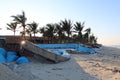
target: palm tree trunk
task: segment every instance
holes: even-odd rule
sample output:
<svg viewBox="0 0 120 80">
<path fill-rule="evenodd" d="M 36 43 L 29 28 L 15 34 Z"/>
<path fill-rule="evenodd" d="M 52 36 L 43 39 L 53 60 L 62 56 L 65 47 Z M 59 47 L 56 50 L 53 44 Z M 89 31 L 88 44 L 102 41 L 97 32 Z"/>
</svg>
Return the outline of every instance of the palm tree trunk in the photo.
<svg viewBox="0 0 120 80">
<path fill-rule="evenodd" d="M 14 32 L 14 37 L 15 35 L 15 30 Z"/>
<path fill-rule="evenodd" d="M 35 32 L 34 35 L 34 43 L 36 41 L 35 36 Z"/>
</svg>

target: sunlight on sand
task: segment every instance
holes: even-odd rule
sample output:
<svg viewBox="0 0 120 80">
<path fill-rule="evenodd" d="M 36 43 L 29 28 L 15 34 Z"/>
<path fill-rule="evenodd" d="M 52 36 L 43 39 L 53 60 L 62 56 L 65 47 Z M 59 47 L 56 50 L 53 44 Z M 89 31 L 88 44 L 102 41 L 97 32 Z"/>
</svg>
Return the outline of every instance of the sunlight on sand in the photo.
<svg viewBox="0 0 120 80">
<path fill-rule="evenodd" d="M 90 75 L 95 77 L 99 79 L 100 80 L 120 80 L 120 75 L 119 77 L 120 73 L 120 66 L 119 66 L 113 63 L 117 63 L 120 64 L 117 62 L 120 62 L 120 60 L 113 59 L 112 56 L 106 55 L 103 54 L 101 55 L 100 54 L 88 55 L 80 55 L 82 54 L 75 56 L 74 58 L 80 67 L 82 67 L 84 71 Z M 115 51 L 117 50 L 113 50 L 113 52 Z M 103 55 L 105 55 L 103 56 L 102 55 Z"/>
</svg>

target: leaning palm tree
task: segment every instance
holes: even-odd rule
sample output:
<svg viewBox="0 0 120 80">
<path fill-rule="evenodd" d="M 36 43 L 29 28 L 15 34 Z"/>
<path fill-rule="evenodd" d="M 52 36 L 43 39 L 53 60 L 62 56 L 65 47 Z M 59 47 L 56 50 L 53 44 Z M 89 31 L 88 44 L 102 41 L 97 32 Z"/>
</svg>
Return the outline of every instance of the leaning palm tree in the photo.
<svg viewBox="0 0 120 80">
<path fill-rule="evenodd" d="M 16 23 L 12 23 L 8 24 L 7 22 L 7 27 L 8 25 L 7 30 L 10 30 L 14 32 L 14 37 L 15 35 L 16 30 L 17 26 L 17 23 L 15 22 Z"/>
<path fill-rule="evenodd" d="M 39 23 L 33 22 L 30 24 L 28 24 L 29 28 L 29 29 L 34 35 L 35 38 L 35 34 L 38 33 L 38 28 L 37 30 L 38 24 Z"/>
<path fill-rule="evenodd" d="M 83 36 L 82 31 L 84 27 L 84 21 L 83 23 L 79 22 L 76 22 L 74 25 L 74 26 L 75 33 L 78 33 L 78 38 L 80 41 L 81 42 L 82 42 Z"/>
<path fill-rule="evenodd" d="M 91 28 L 88 28 L 84 31 L 89 34 L 91 33 Z"/>
<path fill-rule="evenodd" d="M 26 25 L 26 21 L 27 19 L 25 15 L 25 12 L 23 10 L 22 14 L 21 14 L 14 16 L 10 16 L 14 18 L 13 21 L 17 22 L 19 25 L 20 23 L 22 28 L 23 26 L 23 31 L 21 31 L 25 34 L 23 34 L 23 38 L 25 38 L 25 35 L 26 31 L 25 33 Z"/>
</svg>

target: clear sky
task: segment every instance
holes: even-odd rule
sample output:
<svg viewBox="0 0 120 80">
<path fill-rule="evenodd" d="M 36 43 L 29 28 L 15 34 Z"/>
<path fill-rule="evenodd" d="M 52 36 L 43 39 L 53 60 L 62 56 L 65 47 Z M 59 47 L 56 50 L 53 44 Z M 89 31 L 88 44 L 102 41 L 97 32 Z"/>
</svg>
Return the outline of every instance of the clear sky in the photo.
<svg viewBox="0 0 120 80">
<path fill-rule="evenodd" d="M 92 30 L 92 31 L 98 38 L 99 43 L 105 44 L 107 45 L 116 44 L 120 44 L 120 0 L 0 0 L 0 28 L 1 26 L 2 30 L 0 30 L 0 35 L 13 34 L 13 32 L 9 31 L 6 30 L 6 23 L 8 23 L 13 19 L 9 16 L 20 14 L 21 14 L 22 10 L 25 11 L 26 15 L 26 16 L 28 19 L 28 23 L 34 21 L 38 23 L 39 23 L 39 27 L 43 26 L 47 23 L 51 23 L 58 22 L 61 20 L 67 19 L 71 19 L 74 22 L 79 21 L 84 22 L 85 20 L 85 26 L 86 28 L 90 27 Z"/>
</svg>

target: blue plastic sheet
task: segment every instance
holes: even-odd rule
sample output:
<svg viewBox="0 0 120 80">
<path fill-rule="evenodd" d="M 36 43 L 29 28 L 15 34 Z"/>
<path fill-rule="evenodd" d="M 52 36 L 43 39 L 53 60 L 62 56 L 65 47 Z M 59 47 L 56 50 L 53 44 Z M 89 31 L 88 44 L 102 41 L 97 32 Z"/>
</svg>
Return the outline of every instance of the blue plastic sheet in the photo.
<svg viewBox="0 0 120 80">
<path fill-rule="evenodd" d="M 77 44 L 37 44 L 37 46 L 38 46 L 45 49 L 74 49 L 80 45 Z"/>
<path fill-rule="evenodd" d="M 8 51 L 7 54 L 8 55 L 17 55 L 17 53 L 12 51 Z"/>
<path fill-rule="evenodd" d="M 28 63 L 29 63 L 29 61 L 27 57 L 23 56 L 21 57 L 19 57 L 16 61 L 17 64 Z"/>
<path fill-rule="evenodd" d="M 7 57 L 6 58 L 7 62 L 11 62 L 16 61 L 18 57 L 16 52 L 7 52 Z"/>
<path fill-rule="evenodd" d="M 4 48 L 0 48 L 0 54 L 1 54 L 5 57 L 7 52 L 6 51 Z"/>
<path fill-rule="evenodd" d="M 0 55 L 0 62 L 5 63 L 6 61 L 5 57 L 1 54 Z"/>
<path fill-rule="evenodd" d="M 93 54 L 96 53 L 94 49 L 83 46 L 85 45 L 79 44 L 37 44 L 37 46 L 38 46 L 45 49 L 74 49 L 78 52 L 85 52 Z M 56 54 L 59 54 L 59 56 L 62 52 L 65 56 L 66 55 L 66 51 L 65 50 L 63 51 L 57 50 L 59 51 L 53 50 L 52 52 Z"/>
<path fill-rule="evenodd" d="M 93 54 L 97 52 L 94 50 L 94 49 L 82 46 L 78 46 L 80 47 L 76 49 L 78 50 L 76 51 L 80 52 L 84 52 Z"/>
</svg>

